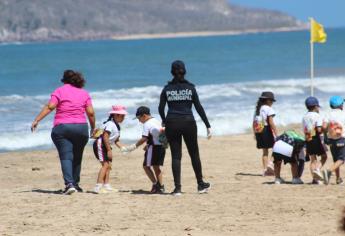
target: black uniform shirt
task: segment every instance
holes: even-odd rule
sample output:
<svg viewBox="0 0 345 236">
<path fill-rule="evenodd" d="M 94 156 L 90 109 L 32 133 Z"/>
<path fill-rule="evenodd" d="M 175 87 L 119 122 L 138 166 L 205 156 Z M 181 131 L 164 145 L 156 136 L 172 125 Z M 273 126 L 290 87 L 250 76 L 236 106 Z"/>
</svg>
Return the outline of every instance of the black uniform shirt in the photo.
<svg viewBox="0 0 345 236">
<path fill-rule="evenodd" d="M 165 123 L 166 119 L 175 118 L 179 118 L 183 117 L 187 118 L 191 118 L 194 120 L 192 109 L 192 105 L 194 104 L 196 110 L 205 124 L 207 128 L 211 128 L 204 110 L 200 103 L 198 95 L 194 85 L 186 80 L 177 82 L 173 80 L 166 85 L 163 89 L 160 97 L 159 112 L 163 123 Z M 168 104 L 168 112 L 166 117 L 164 111 L 166 103 Z"/>
</svg>

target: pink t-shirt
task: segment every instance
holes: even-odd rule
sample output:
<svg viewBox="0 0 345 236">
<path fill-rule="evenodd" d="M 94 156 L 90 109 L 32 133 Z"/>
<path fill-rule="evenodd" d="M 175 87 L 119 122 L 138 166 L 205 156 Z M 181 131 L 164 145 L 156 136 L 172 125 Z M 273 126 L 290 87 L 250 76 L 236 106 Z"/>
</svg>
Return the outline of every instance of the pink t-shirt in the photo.
<svg viewBox="0 0 345 236">
<path fill-rule="evenodd" d="M 88 92 L 83 89 L 75 87 L 69 84 L 66 84 L 56 89 L 51 95 L 51 98 L 49 102 L 57 105 L 56 110 L 54 121 L 54 126 L 61 124 L 66 124 L 77 123 L 75 124 L 87 123 L 85 115 L 86 109 L 88 106 L 92 105 L 92 102 Z"/>
</svg>

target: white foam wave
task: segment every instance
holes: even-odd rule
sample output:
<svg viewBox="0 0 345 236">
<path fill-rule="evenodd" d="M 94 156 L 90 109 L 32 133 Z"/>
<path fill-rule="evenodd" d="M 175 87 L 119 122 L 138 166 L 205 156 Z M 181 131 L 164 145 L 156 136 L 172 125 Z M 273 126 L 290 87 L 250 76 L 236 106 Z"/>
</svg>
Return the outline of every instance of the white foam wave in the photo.
<svg viewBox="0 0 345 236">
<path fill-rule="evenodd" d="M 50 138 L 50 132 L 48 131 L 43 131 L 39 132 L 33 133 L 26 132 L 28 133 L 13 133 L 6 135 L 1 135 L 0 138 L 0 150 L 4 150 L 8 151 L 24 149 L 29 149 L 34 147 L 51 145 L 52 143 L 51 139 Z"/>
<path fill-rule="evenodd" d="M 279 97 L 278 102 L 273 106 L 277 113 L 275 120 L 278 125 L 287 125 L 293 123 L 300 123 L 302 117 L 305 112 L 304 100 L 308 93 L 310 83 L 309 79 L 290 79 L 288 80 L 277 80 L 207 85 L 198 86 L 197 89 L 201 100 L 210 120 L 214 135 L 221 135 L 238 134 L 248 131 L 251 126 L 255 103 L 258 95 L 264 90 L 271 90 Z M 13 150 L 33 148 L 43 146 L 52 146 L 52 142 L 50 136 L 50 129 L 52 125 L 53 116 L 50 116 L 41 123 L 37 133 L 31 134 L 29 130 L 32 114 L 37 112 L 37 107 L 44 103 L 49 99 L 49 95 L 22 96 L 17 94 L 5 96 L 0 96 L 0 110 L 3 114 L 0 121 L 2 122 L 5 129 L 0 128 L 0 150 Z M 151 107 L 155 117 L 160 117 L 157 113 L 157 109 L 160 93 L 162 88 L 157 86 L 147 86 L 147 87 L 99 91 L 90 92 L 96 111 L 98 123 L 105 120 L 107 116 L 107 110 L 114 104 L 121 104 L 127 106 L 132 115 L 138 105 L 147 105 Z M 316 88 L 317 94 L 322 106 L 326 107 L 328 99 L 331 94 L 337 94 L 341 95 L 345 90 L 345 77 L 326 77 L 315 79 L 314 83 Z M 141 135 L 141 125 L 136 121 L 127 118 L 122 127 L 121 138 L 124 140 L 137 140 Z M 199 127 L 199 135 L 206 136 L 206 130 L 204 125 L 197 114 L 195 114 Z M 25 114 L 29 115 L 30 122 L 24 119 Z"/>
<path fill-rule="evenodd" d="M 233 83 L 205 85 L 197 86 L 200 98 L 206 100 L 220 97 L 238 97 L 247 94 L 257 94 L 261 93 L 263 89 L 272 91 L 278 95 L 299 95 L 304 94 L 306 90 L 310 88 L 310 80 L 305 78 L 296 79 L 276 80 L 257 81 Z M 120 103 L 129 107 L 134 107 L 141 104 L 158 102 L 162 87 L 156 86 L 147 86 L 145 87 L 138 87 L 123 89 L 99 91 L 94 91 L 90 93 L 96 109 L 108 109 L 111 105 Z M 341 93 L 345 91 L 345 77 L 338 76 L 340 77 L 329 77 L 315 78 L 314 83 L 315 88 L 320 91 L 326 93 Z M 13 104 L 31 101 L 40 102 L 46 102 L 49 98 L 49 94 L 45 94 L 32 96 L 24 96 L 16 94 L 5 96 L 0 96 L 0 105 Z"/>
</svg>

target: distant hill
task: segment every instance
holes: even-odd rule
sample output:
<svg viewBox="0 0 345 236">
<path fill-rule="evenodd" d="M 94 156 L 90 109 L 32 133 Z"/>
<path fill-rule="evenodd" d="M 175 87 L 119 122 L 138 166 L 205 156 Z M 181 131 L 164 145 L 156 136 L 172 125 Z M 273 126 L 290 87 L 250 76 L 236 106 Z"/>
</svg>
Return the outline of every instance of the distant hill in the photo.
<svg viewBox="0 0 345 236">
<path fill-rule="evenodd" d="M 229 4 L 226 0 L 107 0 L 0 0 L 0 42 L 17 41 L 32 41 L 94 39 L 103 39 L 126 35 L 208 31 L 233 31 L 256 30 L 263 31 L 278 30 L 282 28 L 295 29 L 306 28 L 305 24 L 288 15 L 279 12 L 266 10 L 245 8 Z"/>
</svg>

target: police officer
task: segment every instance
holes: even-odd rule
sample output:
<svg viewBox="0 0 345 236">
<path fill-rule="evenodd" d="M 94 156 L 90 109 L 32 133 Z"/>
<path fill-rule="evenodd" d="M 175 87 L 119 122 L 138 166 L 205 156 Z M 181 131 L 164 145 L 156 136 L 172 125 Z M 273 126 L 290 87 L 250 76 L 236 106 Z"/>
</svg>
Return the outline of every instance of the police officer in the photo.
<svg viewBox="0 0 345 236">
<path fill-rule="evenodd" d="M 162 90 L 160 98 L 159 111 L 163 124 L 166 128 L 165 130 L 170 146 L 172 158 L 172 168 L 175 186 L 175 190 L 171 193 L 174 195 L 181 195 L 181 169 L 182 147 L 182 136 L 184 140 L 190 156 L 197 181 L 199 193 L 204 193 L 208 191 L 210 187 L 210 184 L 203 181 L 201 161 L 200 160 L 197 136 L 197 126 L 192 111 L 192 106 L 194 103 L 194 106 L 207 128 L 207 135 L 209 139 L 211 135 L 210 125 L 204 110 L 199 100 L 197 92 L 194 85 L 185 79 L 186 70 L 183 62 L 179 60 L 172 62 L 171 71 L 173 78 Z M 167 102 L 168 108 L 167 116 L 165 116 L 165 106 Z"/>
</svg>

